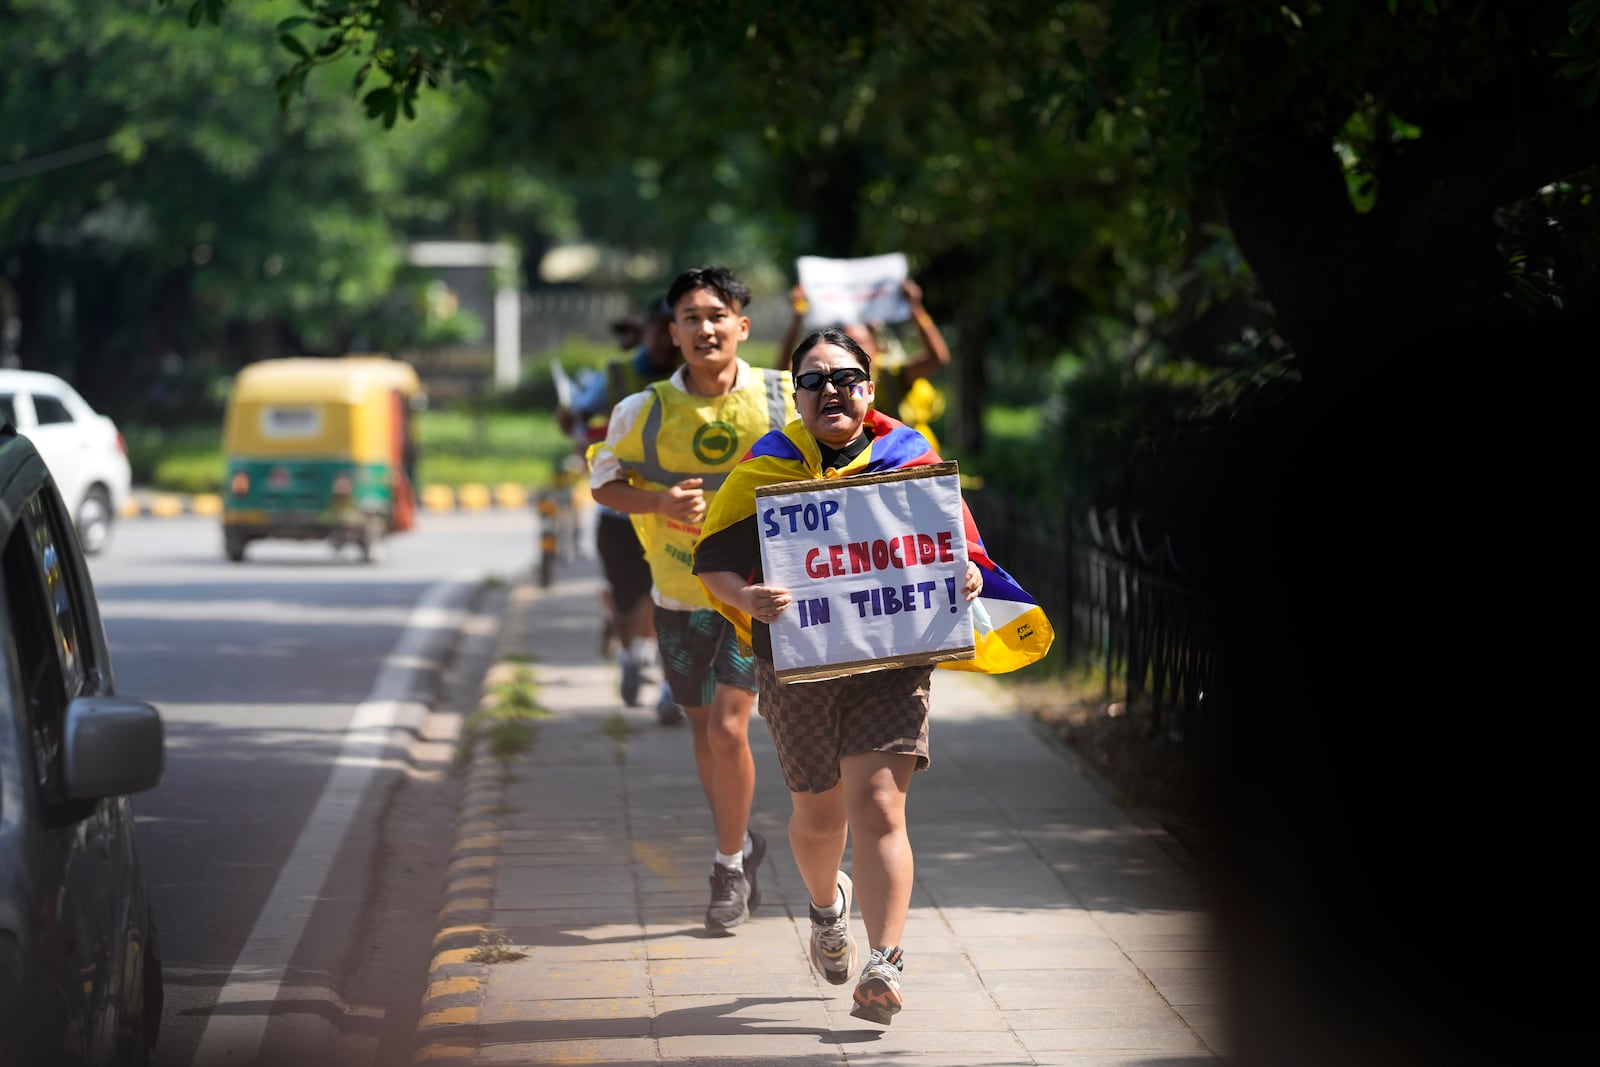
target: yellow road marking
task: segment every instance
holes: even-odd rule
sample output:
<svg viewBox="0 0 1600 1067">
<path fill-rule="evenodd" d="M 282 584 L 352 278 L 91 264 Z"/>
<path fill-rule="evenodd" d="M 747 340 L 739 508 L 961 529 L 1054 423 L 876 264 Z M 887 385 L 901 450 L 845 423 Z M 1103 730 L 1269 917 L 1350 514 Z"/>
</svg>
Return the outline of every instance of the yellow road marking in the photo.
<svg viewBox="0 0 1600 1067">
<path fill-rule="evenodd" d="M 455 504 L 455 493 L 449 487 L 440 485 L 428 485 L 423 488 L 421 497 L 424 508 L 435 511 L 447 511 L 454 510 Z"/>
<path fill-rule="evenodd" d="M 528 502 L 528 493 L 524 487 L 511 483 L 500 483 L 494 491 L 494 498 L 497 505 L 504 508 L 518 508 L 525 507 Z"/>
<path fill-rule="evenodd" d="M 481 987 L 481 980 L 475 976 L 463 976 L 444 979 L 430 983 L 424 997 L 424 1003 L 447 996 L 476 992 Z"/>
</svg>

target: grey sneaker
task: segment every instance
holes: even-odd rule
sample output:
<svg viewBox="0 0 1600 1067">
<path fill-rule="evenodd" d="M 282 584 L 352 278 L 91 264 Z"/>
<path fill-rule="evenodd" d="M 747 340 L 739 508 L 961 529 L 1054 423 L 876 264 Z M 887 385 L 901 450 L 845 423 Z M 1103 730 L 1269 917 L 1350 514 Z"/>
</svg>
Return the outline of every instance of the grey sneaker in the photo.
<svg viewBox="0 0 1600 1067">
<path fill-rule="evenodd" d="M 710 878 L 711 899 L 706 912 L 705 927 L 711 930 L 727 930 L 742 924 L 748 918 L 751 890 L 750 881 L 744 871 L 731 869 L 715 862 Z"/>
<path fill-rule="evenodd" d="M 745 874 L 749 883 L 748 907 L 752 912 L 761 904 L 761 895 L 758 882 L 758 868 L 767 856 L 767 843 L 764 836 L 752 829 L 748 829 L 747 832 L 752 842 L 752 851 L 744 857 L 743 863 Z"/>
<path fill-rule="evenodd" d="M 819 918 L 815 907 L 811 908 L 810 958 L 813 965 L 830 984 L 840 985 L 848 982 L 854 970 L 857 959 L 857 945 L 848 930 L 854 883 L 845 872 L 839 871 L 837 884 L 844 903 L 838 919 Z"/>
<path fill-rule="evenodd" d="M 659 724 L 663 726 L 675 726 L 683 720 L 682 708 L 674 701 L 669 684 L 662 682 L 656 709 Z"/>
<path fill-rule="evenodd" d="M 620 694 L 623 703 L 630 708 L 638 705 L 639 693 L 643 678 L 642 664 L 630 653 L 624 652 L 621 658 L 621 671 Z"/>
<path fill-rule="evenodd" d="M 903 1006 L 901 979 L 903 968 L 903 955 L 899 946 L 886 949 L 873 949 L 853 995 L 852 1016 L 887 1026 Z"/>
</svg>

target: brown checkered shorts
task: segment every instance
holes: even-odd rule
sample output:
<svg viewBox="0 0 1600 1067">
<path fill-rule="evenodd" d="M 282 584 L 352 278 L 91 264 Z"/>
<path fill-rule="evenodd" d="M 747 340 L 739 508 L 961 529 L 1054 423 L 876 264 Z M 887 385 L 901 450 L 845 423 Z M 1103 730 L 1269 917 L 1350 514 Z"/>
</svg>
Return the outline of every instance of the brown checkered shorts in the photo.
<svg viewBox="0 0 1600 1067">
<path fill-rule="evenodd" d="M 759 688 L 757 710 L 767 724 L 785 782 L 791 792 L 824 792 L 839 782 L 841 757 L 868 752 L 915 753 L 917 771 L 929 767 L 929 705 L 932 665 L 876 671 L 813 682 L 780 683 L 771 660 L 755 657 L 755 673 Z"/>
</svg>

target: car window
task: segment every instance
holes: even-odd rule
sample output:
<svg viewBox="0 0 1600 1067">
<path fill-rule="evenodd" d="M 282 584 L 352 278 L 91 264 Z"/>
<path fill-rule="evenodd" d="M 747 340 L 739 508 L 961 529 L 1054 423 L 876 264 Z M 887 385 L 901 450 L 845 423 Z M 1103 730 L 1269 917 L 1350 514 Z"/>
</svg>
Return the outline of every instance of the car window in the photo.
<svg viewBox="0 0 1600 1067">
<path fill-rule="evenodd" d="M 47 425 L 74 422 L 72 415 L 62 400 L 55 397 L 34 393 L 33 398 L 36 420 L 39 425 Z"/>
<path fill-rule="evenodd" d="M 67 704 L 84 690 L 86 675 L 84 625 L 72 574 L 62 553 L 71 543 L 62 537 L 59 516 L 37 496 L 29 500 L 0 555 L 0 570 L 4 579 L 6 605 L 16 640 L 28 732 L 32 741 L 35 771 L 47 797 L 59 797 L 61 748 Z"/>
<path fill-rule="evenodd" d="M 318 436 L 322 433 L 323 413 L 319 407 L 274 405 L 263 408 L 261 418 L 261 431 L 264 437 L 275 439 L 286 438 L 309 438 Z"/>
<path fill-rule="evenodd" d="M 12 394 L 0 394 L 0 417 L 13 426 L 17 426 L 14 398 Z"/>
</svg>

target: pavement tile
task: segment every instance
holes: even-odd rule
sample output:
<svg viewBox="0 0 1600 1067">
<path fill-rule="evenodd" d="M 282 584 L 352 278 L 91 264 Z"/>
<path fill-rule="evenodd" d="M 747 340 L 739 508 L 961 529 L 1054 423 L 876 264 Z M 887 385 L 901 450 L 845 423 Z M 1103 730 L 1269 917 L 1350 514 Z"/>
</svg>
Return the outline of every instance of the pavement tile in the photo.
<svg viewBox="0 0 1600 1067">
<path fill-rule="evenodd" d="M 645 958 L 645 949 L 634 937 L 624 941 L 591 941 L 552 931 L 542 934 L 531 934 L 513 928 L 506 931 L 510 945 L 540 961 L 559 961 L 565 964 L 582 964 L 605 961 L 627 961 L 638 967 Z"/>
<path fill-rule="evenodd" d="M 648 976 L 642 968 L 635 967 L 633 975 L 604 977 L 553 977 L 542 972 L 528 975 L 496 975 L 487 985 L 480 1011 L 483 1015 L 499 1013 L 505 1017 L 516 1018 L 516 1010 L 505 1010 L 502 1006 L 548 1000 L 573 1000 L 584 1001 L 623 998 L 644 998 L 650 994 Z M 508 966 L 500 963 L 497 968 Z"/>
<path fill-rule="evenodd" d="M 1032 1058 L 1028 1061 L 1041 1067 L 1218 1067 L 1218 1058 L 1209 1054 L 1193 1055 L 1168 1051 L 1154 1052 L 1142 1049 L 1130 1049 L 1120 1052 L 1080 1052 L 1069 1050 L 1046 1050 L 1030 1049 L 1028 1054 Z"/>
<path fill-rule="evenodd" d="M 837 1011 L 830 1013 L 835 1031 L 843 1038 L 855 1034 L 877 1035 L 871 1042 L 874 1050 L 880 1054 L 894 1053 L 904 1063 L 921 1063 L 921 1056 L 927 1053 L 980 1055 L 985 1056 L 1015 1054 L 1019 1044 L 1017 1036 L 1009 1030 L 962 1030 L 939 1026 L 936 1020 L 930 1020 L 924 1025 L 906 1025 L 913 1010 L 908 1008 L 896 1016 L 893 1023 L 887 1028 L 849 1016 L 849 1001 L 839 1002 Z"/>
<path fill-rule="evenodd" d="M 524 1035 L 517 1031 L 507 1031 L 503 1037 L 491 1032 L 480 1047 L 475 1064 L 484 1067 L 504 1065 L 508 1067 L 535 1064 L 605 1064 L 643 1067 L 660 1063 L 656 1041 L 652 1038 L 542 1040 L 536 1035 Z"/>
<path fill-rule="evenodd" d="M 655 1034 L 664 1038 L 711 1034 L 732 1035 L 749 1032 L 824 1035 L 828 1034 L 826 1010 L 817 996 L 757 996 L 719 997 L 703 996 L 659 996 L 656 1001 L 657 1012 Z"/>
<path fill-rule="evenodd" d="M 1133 1050 L 1197 1052 L 1208 1051 L 1197 1035 L 1185 1027 L 1164 1028 L 1110 1029 L 1106 1028 L 1070 1029 L 1017 1030 L 1017 1037 L 1029 1051 L 1035 1054 L 1056 1051 L 1078 1051 Z"/>
<path fill-rule="evenodd" d="M 1201 969 L 1221 971 L 1225 968 L 1228 955 L 1221 950 L 1189 949 L 1162 949 L 1154 950 L 1132 949 L 1124 945 L 1132 962 L 1147 972 L 1169 969 Z"/>
<path fill-rule="evenodd" d="M 1093 1006 L 1074 1005 L 1051 1008 L 1006 1011 L 1006 1019 L 1018 1030 L 1035 1030 L 1058 1029 L 1068 1030 L 1111 1029 L 1139 1030 L 1148 1029 L 1185 1029 L 1188 1025 L 1178 1012 L 1168 1005 L 1148 1003 L 1141 1007 L 1124 1004 Z"/>
<path fill-rule="evenodd" d="M 1060 904 L 1053 908 L 974 908 L 946 907 L 939 910 L 957 937 L 1000 936 L 1029 932 L 1041 936 L 1064 936 L 1105 933 L 1105 928 L 1094 914 L 1084 909 Z"/>
<path fill-rule="evenodd" d="M 973 1050 L 948 1054 L 924 1052 L 918 1053 L 914 1061 L 916 1067 L 1036 1067 L 1038 1062 L 1018 1046 L 986 1053 Z M 895 1049 L 864 1049 L 860 1046 L 849 1046 L 846 1050 L 848 1067 L 905 1067 L 908 1061 L 904 1053 Z"/>
<path fill-rule="evenodd" d="M 1118 943 L 1137 960 L 1140 953 L 1173 952 L 1206 952 L 1217 951 L 1218 938 L 1210 933 L 1147 934 L 1131 934 L 1125 933 L 1118 936 Z"/>
<path fill-rule="evenodd" d="M 1146 972 L 1146 976 L 1161 994 L 1173 1005 L 1219 1005 L 1225 1002 L 1226 976 L 1225 971 L 1200 969 L 1190 970 L 1161 969 L 1156 971 Z"/>
<path fill-rule="evenodd" d="M 819 981 L 808 972 L 788 967 L 782 971 L 751 973 L 737 968 L 720 969 L 685 969 L 674 975 L 657 975 L 652 978 L 655 993 L 664 996 L 702 994 L 714 994 L 728 996 L 816 996 Z"/>
<path fill-rule="evenodd" d="M 636 914 L 636 893 L 630 882 L 618 886 L 615 879 L 594 879 L 578 878 L 567 882 L 545 876 L 527 882 L 521 879 L 503 881 L 495 896 L 496 908 L 515 911 L 580 911 L 592 907 L 608 912 Z"/>
<path fill-rule="evenodd" d="M 1103 933 L 1029 936 L 1025 935 L 967 936 L 961 940 L 968 956 L 980 970 L 1025 969 L 1032 970 L 1054 966 L 1091 966 L 1102 959 L 1116 965 L 1127 957 L 1118 945 Z"/>
<path fill-rule="evenodd" d="M 1123 1007 L 1153 1009 L 1164 1009 L 1173 1007 L 1138 972 L 1094 970 L 1057 973 L 1048 984 L 1038 985 L 1024 981 L 1009 985 L 987 984 L 985 990 L 1003 1011 L 1047 1010 L 1062 1007 Z"/>
<path fill-rule="evenodd" d="M 630 905 L 610 905 L 587 908 L 580 904 L 570 904 L 562 907 L 528 907 L 504 909 L 503 913 L 515 917 L 522 917 L 532 922 L 571 929 L 582 929 L 602 925 L 633 924 L 636 928 L 636 909 Z"/>
</svg>

